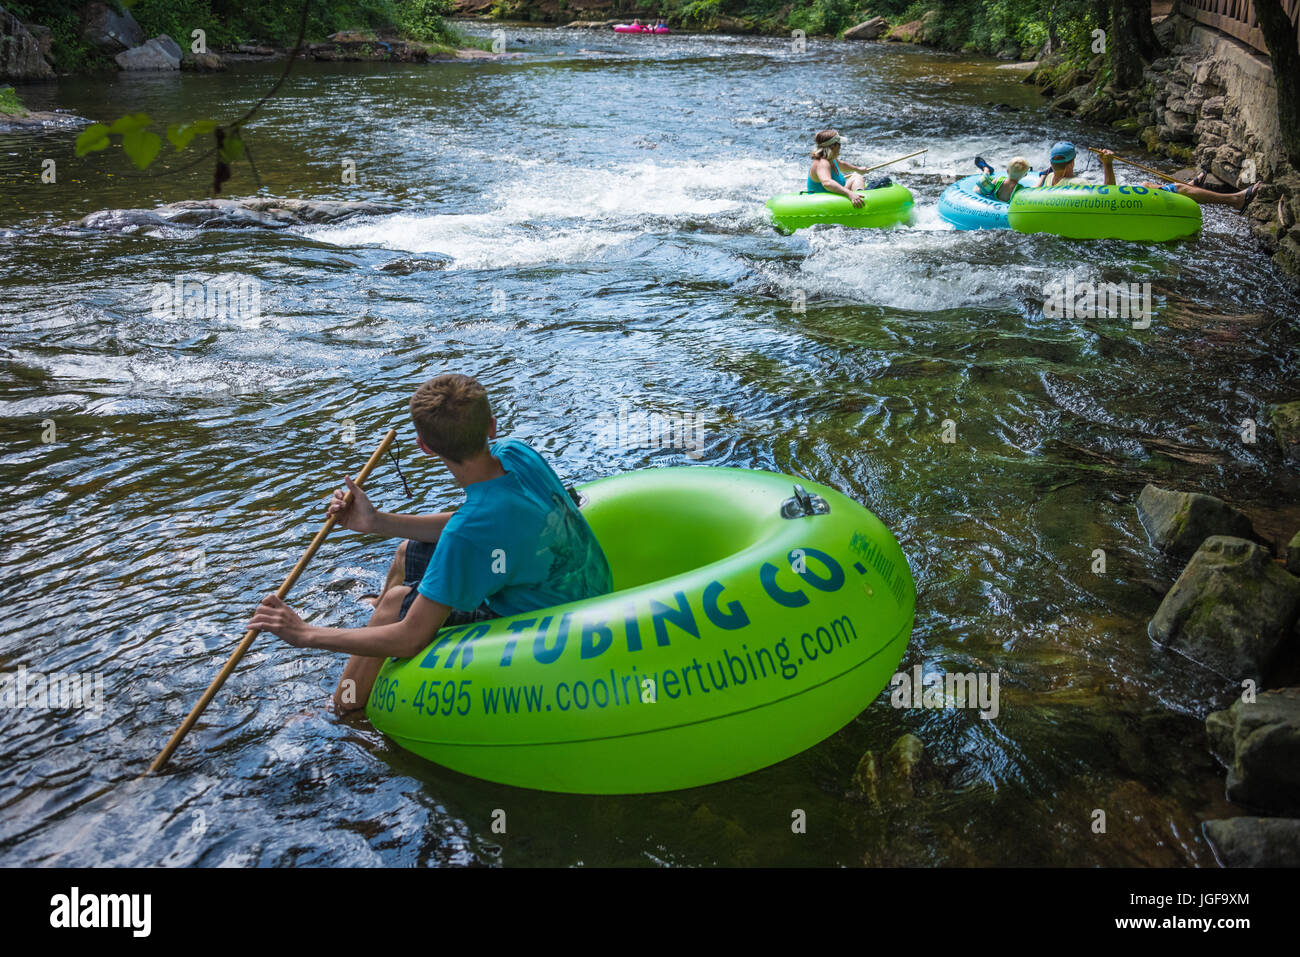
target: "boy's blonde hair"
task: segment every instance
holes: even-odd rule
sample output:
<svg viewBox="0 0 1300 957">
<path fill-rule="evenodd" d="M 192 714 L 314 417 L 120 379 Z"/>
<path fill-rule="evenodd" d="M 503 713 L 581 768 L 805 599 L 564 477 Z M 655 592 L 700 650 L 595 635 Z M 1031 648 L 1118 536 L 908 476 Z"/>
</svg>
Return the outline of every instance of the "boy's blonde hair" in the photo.
<svg viewBox="0 0 1300 957">
<path fill-rule="evenodd" d="M 447 373 L 429 380 L 419 387 L 410 402 L 411 414 L 417 433 L 426 446 L 439 456 L 458 464 L 486 449 L 492 416 L 486 390 L 474 379 L 463 374 Z"/>
<path fill-rule="evenodd" d="M 1028 173 L 1030 169 L 1030 163 L 1023 157 L 1015 157 L 1008 165 L 1008 173 L 1010 178 L 1018 180 Z"/>
</svg>

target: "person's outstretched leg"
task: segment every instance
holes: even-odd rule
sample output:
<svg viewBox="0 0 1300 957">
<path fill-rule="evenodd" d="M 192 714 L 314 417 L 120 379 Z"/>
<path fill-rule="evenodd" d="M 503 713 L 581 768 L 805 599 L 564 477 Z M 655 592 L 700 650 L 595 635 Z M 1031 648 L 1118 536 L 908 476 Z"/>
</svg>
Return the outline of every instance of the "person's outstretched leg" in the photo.
<svg viewBox="0 0 1300 957">
<path fill-rule="evenodd" d="M 1179 183 L 1176 187 L 1176 193 L 1187 196 L 1202 205 L 1226 205 L 1242 211 L 1254 198 L 1263 184 L 1254 184 L 1245 190 L 1232 193 L 1220 193 L 1194 185 Z M 1160 188 L 1158 184 L 1147 184 L 1155 188 Z"/>
<path fill-rule="evenodd" d="M 865 188 L 865 178 L 862 174 L 854 173 L 848 176 L 846 180 L 846 188 L 850 190 L 860 190 Z"/>
<path fill-rule="evenodd" d="M 346 664 L 333 698 L 335 713 L 341 716 L 364 708 L 380 669 L 385 659 L 381 657 L 369 657 L 352 655 Z M 386 589 L 368 623 L 369 627 L 390 624 L 399 620 L 403 602 L 410 588 L 402 584 Z"/>
</svg>

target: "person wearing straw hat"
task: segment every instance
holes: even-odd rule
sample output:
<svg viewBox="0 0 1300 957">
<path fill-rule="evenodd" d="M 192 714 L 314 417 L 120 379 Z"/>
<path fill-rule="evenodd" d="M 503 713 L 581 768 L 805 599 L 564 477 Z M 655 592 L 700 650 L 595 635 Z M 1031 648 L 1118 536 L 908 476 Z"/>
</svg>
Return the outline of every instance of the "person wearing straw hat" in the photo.
<svg viewBox="0 0 1300 957">
<path fill-rule="evenodd" d="M 862 196 L 854 191 L 869 188 L 863 174 L 869 170 L 839 160 L 839 153 L 844 140 L 835 129 L 826 129 L 815 134 L 814 148 L 811 154 L 812 162 L 808 175 L 806 193 L 830 192 L 847 197 L 855 207 L 861 207 L 864 201 Z M 879 185 L 888 185 L 888 177 L 880 177 L 884 182 Z M 848 169 L 852 175 L 846 177 L 842 171 Z M 871 189 L 878 184 L 873 182 Z"/>
</svg>

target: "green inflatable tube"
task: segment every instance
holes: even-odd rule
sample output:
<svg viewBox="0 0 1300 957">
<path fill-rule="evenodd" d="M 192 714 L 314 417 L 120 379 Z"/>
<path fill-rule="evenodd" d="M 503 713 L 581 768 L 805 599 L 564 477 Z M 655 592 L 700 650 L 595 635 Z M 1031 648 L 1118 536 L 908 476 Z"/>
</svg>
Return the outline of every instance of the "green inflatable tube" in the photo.
<svg viewBox="0 0 1300 957">
<path fill-rule="evenodd" d="M 1010 202 L 1008 217 L 1011 228 L 1021 233 L 1049 233 L 1072 239 L 1115 239 L 1145 242 L 1165 242 L 1197 234 L 1202 226 L 1202 210 L 1194 200 L 1170 191 L 1125 185 L 1067 185 L 1018 190 Z"/>
<path fill-rule="evenodd" d="M 600 794 L 646 793 L 698 786 L 742 775 L 789 758 L 833 734 L 870 705 L 895 672 L 912 631 L 916 590 L 906 558 L 890 533 L 868 509 L 831 488 L 773 473 L 727 468 L 689 467 L 643 470 L 584 485 L 585 514 L 612 564 L 614 593 L 522 615 L 442 630 L 416 657 L 384 663 L 367 704 L 372 724 L 402 747 L 448 768 L 491 781 L 549 791 Z"/>
<path fill-rule="evenodd" d="M 803 192 L 777 195 L 768 200 L 766 204 L 774 224 L 783 232 L 790 233 L 798 229 L 818 224 L 835 224 L 856 227 L 881 228 L 911 221 L 914 200 L 909 190 L 898 183 L 876 189 L 856 191 L 865 199 L 862 207 L 855 207 L 847 197 L 828 192 L 814 193 Z"/>
</svg>

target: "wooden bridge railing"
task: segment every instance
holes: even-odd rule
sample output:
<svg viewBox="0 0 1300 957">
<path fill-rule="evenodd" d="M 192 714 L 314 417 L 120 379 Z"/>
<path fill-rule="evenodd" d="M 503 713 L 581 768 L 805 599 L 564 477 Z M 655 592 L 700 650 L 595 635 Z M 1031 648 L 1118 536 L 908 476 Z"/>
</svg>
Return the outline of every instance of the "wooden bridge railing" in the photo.
<svg viewBox="0 0 1300 957">
<path fill-rule="evenodd" d="M 1268 55 L 1268 49 L 1257 23 L 1254 7 L 1251 0 L 1177 0 L 1176 5 L 1181 13 L 1235 38 Z M 1294 25 L 1300 20 L 1300 0 L 1281 0 L 1282 8 Z M 1297 26 L 1297 42 L 1300 46 L 1300 26 Z"/>
</svg>

